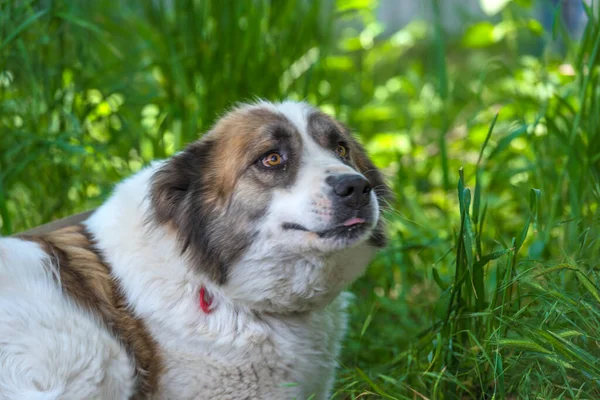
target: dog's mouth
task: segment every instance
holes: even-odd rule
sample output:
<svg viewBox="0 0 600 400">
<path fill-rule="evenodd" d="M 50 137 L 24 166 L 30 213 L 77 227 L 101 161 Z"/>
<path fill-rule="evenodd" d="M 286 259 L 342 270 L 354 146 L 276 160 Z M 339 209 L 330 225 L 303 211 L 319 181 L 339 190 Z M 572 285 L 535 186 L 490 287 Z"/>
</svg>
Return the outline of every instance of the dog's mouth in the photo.
<svg viewBox="0 0 600 400">
<path fill-rule="evenodd" d="M 338 225 L 330 229 L 319 231 L 313 231 L 297 223 L 284 223 L 281 227 L 285 230 L 292 230 L 303 231 L 317 234 L 319 238 L 326 239 L 333 238 L 346 239 L 348 240 L 357 239 L 369 230 L 370 224 L 364 218 L 353 217 Z"/>
</svg>

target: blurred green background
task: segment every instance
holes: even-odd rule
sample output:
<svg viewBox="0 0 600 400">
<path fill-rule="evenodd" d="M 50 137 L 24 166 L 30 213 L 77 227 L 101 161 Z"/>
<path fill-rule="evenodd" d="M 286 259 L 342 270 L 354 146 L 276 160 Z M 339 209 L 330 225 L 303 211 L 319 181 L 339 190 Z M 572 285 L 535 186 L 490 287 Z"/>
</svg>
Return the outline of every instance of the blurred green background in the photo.
<svg viewBox="0 0 600 400">
<path fill-rule="evenodd" d="M 306 99 L 351 126 L 394 186 L 397 197 L 386 214 L 392 241 L 352 289 L 356 296 L 351 312 L 351 326 L 342 356 L 334 398 L 443 399 L 497 399 L 600 398 L 600 218 L 600 88 L 598 3 L 510 0 L 451 1 L 447 0 L 202 1 L 0 0 L 0 228 L 3 236 L 99 205 L 110 193 L 112 185 L 154 159 L 169 156 L 208 129 L 222 111 L 239 101 L 263 97 L 271 100 Z"/>
</svg>

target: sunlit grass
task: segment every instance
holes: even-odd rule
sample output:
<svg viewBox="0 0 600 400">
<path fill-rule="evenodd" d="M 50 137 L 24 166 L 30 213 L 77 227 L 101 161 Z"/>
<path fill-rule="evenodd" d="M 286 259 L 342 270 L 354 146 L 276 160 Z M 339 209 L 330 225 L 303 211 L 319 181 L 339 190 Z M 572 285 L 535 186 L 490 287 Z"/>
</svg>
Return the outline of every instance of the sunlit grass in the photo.
<svg viewBox="0 0 600 400">
<path fill-rule="evenodd" d="M 375 1 L 324 2 L 259 0 L 228 5 L 214 1 L 116 3 L 104 1 L 0 2 L 0 228 L 4 235 L 97 205 L 108 195 L 113 184 L 153 159 L 168 156 L 205 131 L 220 113 L 237 101 L 259 96 L 274 100 L 286 97 L 311 100 L 355 129 L 376 162 L 387 173 L 397 195 L 392 211 L 386 213 L 392 241 L 373 263 L 365 277 L 355 283 L 350 325 L 334 398 L 446 399 L 463 398 L 544 398 L 587 399 L 600 397 L 600 291 L 599 271 L 600 134 L 600 24 L 592 19 L 578 44 L 567 40 L 564 54 L 555 54 L 547 44 L 553 38 L 516 2 L 510 2 L 498 22 L 465 21 L 465 35 L 454 37 L 444 32 L 438 13 L 432 22 L 414 21 L 401 31 L 385 35 L 374 17 Z M 511 29 L 505 36 L 492 35 L 500 29 Z"/>
</svg>

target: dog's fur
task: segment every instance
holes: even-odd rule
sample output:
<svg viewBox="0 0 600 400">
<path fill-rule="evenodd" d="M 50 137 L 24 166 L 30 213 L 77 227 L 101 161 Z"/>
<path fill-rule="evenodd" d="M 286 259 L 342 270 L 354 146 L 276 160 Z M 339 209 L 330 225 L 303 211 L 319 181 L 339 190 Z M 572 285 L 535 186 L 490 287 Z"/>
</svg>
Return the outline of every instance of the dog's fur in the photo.
<svg viewBox="0 0 600 400">
<path fill-rule="evenodd" d="M 361 274 L 377 248 L 384 245 L 385 237 L 379 211 L 388 192 L 381 175 L 360 146 L 340 123 L 304 103 L 291 102 L 277 103 L 260 102 L 238 107 L 221 118 L 211 131 L 169 160 L 157 162 L 118 185 L 112 197 L 82 224 L 42 235 L 0 239 L 0 399 L 243 399 L 328 398 L 333 381 L 335 366 L 346 324 L 344 288 Z M 340 186 L 344 176 L 359 180 L 358 186 Z M 199 303 L 201 288 L 211 309 L 203 311 Z"/>
</svg>

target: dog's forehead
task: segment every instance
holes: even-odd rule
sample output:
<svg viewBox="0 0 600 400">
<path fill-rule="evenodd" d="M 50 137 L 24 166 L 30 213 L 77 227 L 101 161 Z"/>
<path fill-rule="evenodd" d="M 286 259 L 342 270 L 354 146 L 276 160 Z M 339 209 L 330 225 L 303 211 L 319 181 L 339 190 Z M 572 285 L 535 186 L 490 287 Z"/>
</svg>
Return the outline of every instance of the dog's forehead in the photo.
<svg viewBox="0 0 600 400">
<path fill-rule="evenodd" d="M 347 133 L 343 126 L 333 118 L 304 102 L 292 101 L 286 101 L 279 103 L 273 103 L 265 101 L 260 101 L 256 103 L 243 105 L 229 113 L 219 124 L 223 129 L 216 129 L 236 142 L 236 146 L 248 149 L 257 149 L 256 142 L 263 140 L 270 140 L 277 136 L 281 137 L 282 134 L 297 138 L 302 143 L 303 153 L 312 157 L 319 155 L 329 158 L 331 148 L 340 141 L 347 142 Z"/>
<path fill-rule="evenodd" d="M 337 121 L 316 109 L 305 103 L 301 103 L 289 101 L 276 105 L 277 111 L 285 117 L 296 129 L 305 145 L 307 152 L 312 153 L 318 152 L 324 155 L 330 155 L 325 149 L 331 148 L 333 143 L 339 141 L 346 134 Z"/>
<path fill-rule="evenodd" d="M 288 101 L 275 105 L 275 109 L 280 113 L 295 127 L 302 137 L 304 139 L 309 138 L 308 129 L 308 120 L 311 114 L 315 112 L 313 108 L 304 103 L 301 103 Z"/>
</svg>

